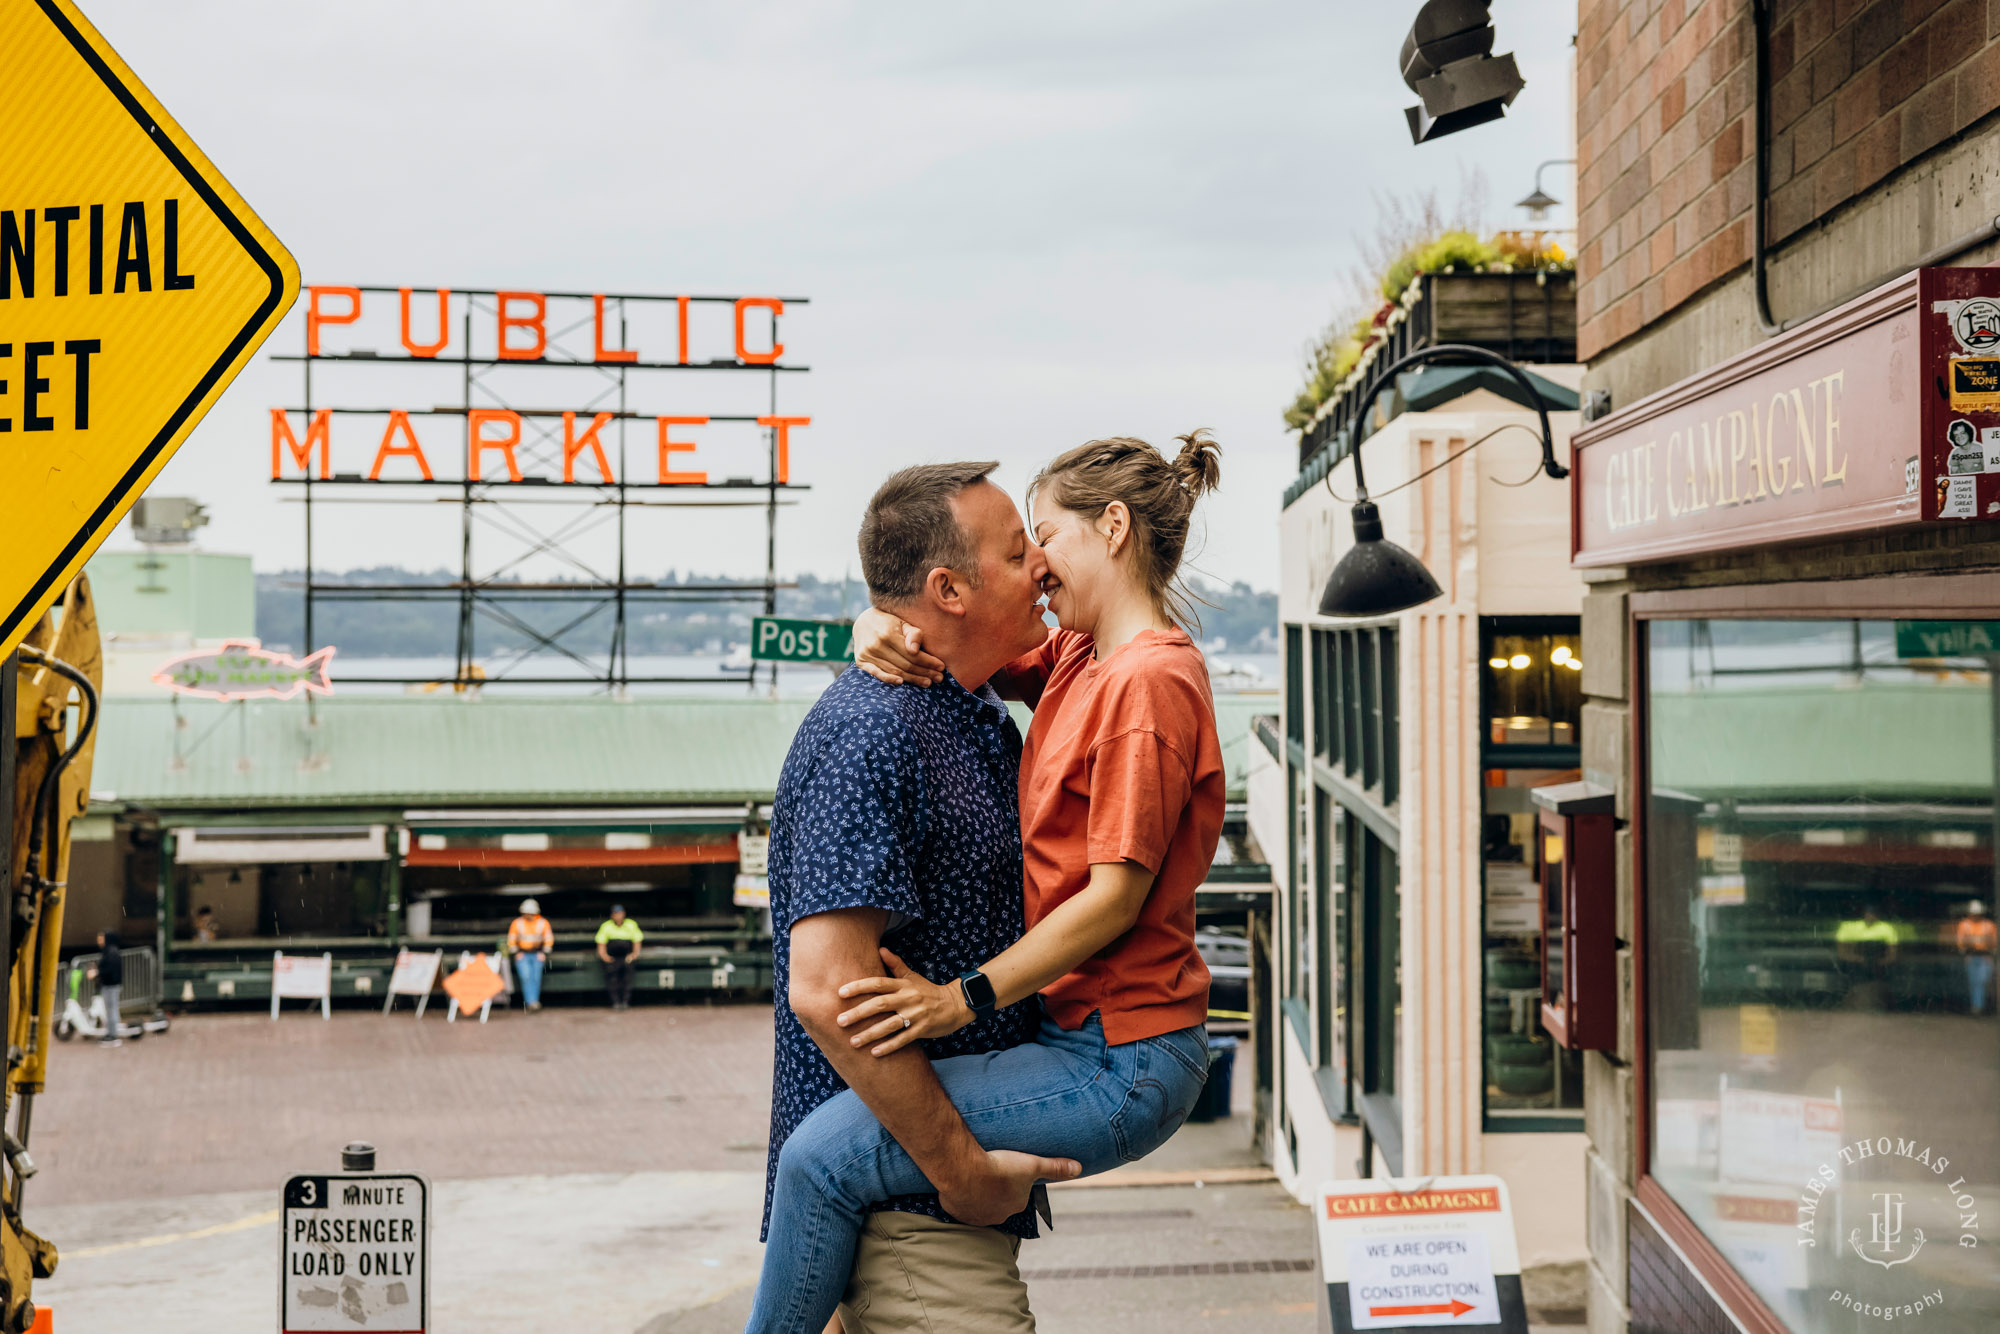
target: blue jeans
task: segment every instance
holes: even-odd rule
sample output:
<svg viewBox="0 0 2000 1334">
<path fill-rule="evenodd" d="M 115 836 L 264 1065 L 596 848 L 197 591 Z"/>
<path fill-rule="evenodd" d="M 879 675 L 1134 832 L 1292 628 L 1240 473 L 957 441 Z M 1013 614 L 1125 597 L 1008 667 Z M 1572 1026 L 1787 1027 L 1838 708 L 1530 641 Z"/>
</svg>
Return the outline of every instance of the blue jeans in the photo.
<svg viewBox="0 0 2000 1334">
<path fill-rule="evenodd" d="M 1036 1040 L 1004 1051 L 945 1059 L 933 1064 L 945 1091 L 982 1147 L 1078 1160 L 1087 1176 L 1142 1158 L 1165 1142 L 1187 1118 L 1207 1078 L 1206 1034 L 1201 1025 L 1118 1046 L 1107 1044 L 1099 1018 L 1093 1014 L 1079 1030 L 1064 1030 L 1045 1016 Z M 936 1190 L 851 1089 L 822 1104 L 788 1138 L 779 1154 L 764 1264 L 746 1334 L 818 1334 L 841 1299 L 853 1264 L 858 1235 L 872 1204 L 897 1196 Z"/>
<path fill-rule="evenodd" d="M 1968 953 L 1964 958 L 1971 1003 L 1971 1014 L 1984 1015 L 1990 1009 L 1995 973 L 1995 959 L 1993 955 Z"/>
<path fill-rule="evenodd" d="M 524 1005 L 532 1006 L 539 1005 L 542 983 L 546 961 L 539 953 L 522 953 L 514 956 L 513 963 Z"/>
</svg>

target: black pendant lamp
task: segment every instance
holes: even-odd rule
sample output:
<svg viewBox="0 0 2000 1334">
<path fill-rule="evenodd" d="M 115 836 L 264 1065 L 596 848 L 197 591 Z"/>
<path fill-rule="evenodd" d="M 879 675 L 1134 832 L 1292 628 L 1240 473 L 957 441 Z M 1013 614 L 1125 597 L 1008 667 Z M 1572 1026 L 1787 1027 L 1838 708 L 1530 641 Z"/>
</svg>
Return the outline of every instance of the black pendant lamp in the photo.
<svg viewBox="0 0 2000 1334">
<path fill-rule="evenodd" d="M 1385 538 L 1378 509 L 1370 498 L 1362 468 L 1359 436 L 1351 449 L 1357 497 L 1352 509 L 1355 543 L 1338 561 L 1323 590 L 1317 611 L 1322 616 L 1352 618 L 1387 616 L 1418 606 L 1440 595 L 1442 587 L 1414 554 Z M 1526 389 L 1540 417 L 1544 473 L 1555 480 L 1568 477 L 1568 469 L 1556 461 L 1548 414 L 1538 389 L 1513 362 L 1485 349 L 1464 344 L 1441 344 L 1417 350 L 1395 361 L 1374 378 L 1357 407 L 1352 430 L 1358 432 L 1380 391 L 1405 369 L 1424 362 L 1438 360 L 1487 362 L 1506 370 Z"/>
<path fill-rule="evenodd" d="M 1334 617 L 1361 617 L 1384 616 L 1415 607 L 1441 595 L 1441 586 L 1413 553 L 1385 539 L 1377 505 L 1363 498 L 1352 508 L 1356 542 L 1339 560 L 1323 591 L 1318 608 L 1319 615 Z"/>
</svg>

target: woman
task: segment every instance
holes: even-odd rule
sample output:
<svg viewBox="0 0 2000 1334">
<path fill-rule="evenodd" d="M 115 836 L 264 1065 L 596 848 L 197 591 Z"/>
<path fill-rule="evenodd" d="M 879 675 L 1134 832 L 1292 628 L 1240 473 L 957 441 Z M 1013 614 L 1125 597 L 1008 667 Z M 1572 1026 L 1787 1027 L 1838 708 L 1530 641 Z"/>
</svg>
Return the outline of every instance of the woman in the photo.
<svg viewBox="0 0 2000 1334">
<path fill-rule="evenodd" d="M 914 975 L 885 948 L 892 976 L 860 979 L 841 988 L 856 1003 L 839 1021 L 877 1056 L 964 1027 L 981 1014 L 1039 994 L 1044 1015 L 1037 1041 L 1003 1052 L 938 1062 L 939 1074 L 981 1145 L 1077 1159 L 1088 1176 L 1146 1156 L 1181 1125 L 1205 1082 L 1208 974 L 1194 946 L 1194 893 L 1209 868 L 1221 827 L 1226 787 L 1204 657 L 1178 623 L 1185 604 L 1174 585 L 1196 501 L 1219 480 L 1216 444 L 1196 431 L 1171 463 L 1143 440 L 1102 439 L 1069 451 L 1044 468 L 1029 488 L 1030 531 L 1048 558 L 1047 600 L 1062 629 L 994 679 L 995 689 L 1036 706 L 1021 760 L 1020 796 L 1028 934 L 976 971 L 937 982 Z M 788 1138 L 779 1156 L 766 1262 L 749 1331 L 819 1330 L 840 1301 L 868 1205 L 932 1187 L 850 1090 L 822 1105 Z M 944 665 L 921 651 L 915 632 L 894 617 L 871 611 L 856 623 L 858 662 L 880 678 L 930 685 Z"/>
</svg>

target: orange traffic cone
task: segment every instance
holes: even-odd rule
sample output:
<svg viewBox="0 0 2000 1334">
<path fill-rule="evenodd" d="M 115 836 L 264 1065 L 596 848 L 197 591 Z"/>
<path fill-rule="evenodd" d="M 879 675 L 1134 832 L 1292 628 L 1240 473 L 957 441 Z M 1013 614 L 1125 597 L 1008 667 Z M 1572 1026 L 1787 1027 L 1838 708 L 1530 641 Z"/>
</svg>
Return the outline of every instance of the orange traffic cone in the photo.
<svg viewBox="0 0 2000 1334">
<path fill-rule="evenodd" d="M 51 1307 L 43 1306 L 37 1306 L 35 1319 L 29 1330 L 29 1334 L 53 1334 L 53 1320 Z"/>
</svg>

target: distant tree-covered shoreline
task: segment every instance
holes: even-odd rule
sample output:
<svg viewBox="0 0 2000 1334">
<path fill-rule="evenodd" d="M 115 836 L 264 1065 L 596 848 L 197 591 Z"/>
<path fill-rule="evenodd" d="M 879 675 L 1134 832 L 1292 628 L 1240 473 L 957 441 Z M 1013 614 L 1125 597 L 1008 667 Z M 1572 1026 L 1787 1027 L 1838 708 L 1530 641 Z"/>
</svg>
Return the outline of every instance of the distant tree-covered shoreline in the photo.
<svg viewBox="0 0 2000 1334">
<path fill-rule="evenodd" d="M 359 587 L 370 585 L 436 586 L 436 598 L 399 595 L 397 600 L 316 598 L 314 639 L 352 657 L 450 657 L 456 653 L 458 603 L 446 589 L 457 574 L 382 566 L 318 576 L 321 582 Z M 751 618 L 762 613 L 761 601 L 658 600 L 635 597 L 628 600 L 626 633 L 628 654 L 725 654 L 748 641 Z M 1198 581 L 1191 587 L 1208 605 L 1199 605 L 1202 640 L 1213 649 L 1245 654 L 1277 652 L 1277 595 L 1255 591 L 1242 582 L 1226 588 Z M 257 634 L 268 645 L 297 649 L 304 644 L 304 603 L 302 571 L 257 574 Z M 865 588 L 859 579 L 826 580 L 804 573 L 777 593 L 777 615 L 807 618 L 851 617 L 868 605 Z M 576 597 L 552 596 L 545 600 L 508 600 L 506 611 L 546 634 L 585 611 Z M 531 638 L 483 611 L 475 619 L 475 654 L 518 652 Z M 597 653 L 608 649 L 614 623 L 613 609 L 607 604 L 593 612 L 573 630 L 578 648 L 595 643 Z M 669 586 L 730 582 L 720 577 L 670 571 L 657 582 Z"/>
</svg>

